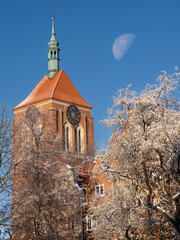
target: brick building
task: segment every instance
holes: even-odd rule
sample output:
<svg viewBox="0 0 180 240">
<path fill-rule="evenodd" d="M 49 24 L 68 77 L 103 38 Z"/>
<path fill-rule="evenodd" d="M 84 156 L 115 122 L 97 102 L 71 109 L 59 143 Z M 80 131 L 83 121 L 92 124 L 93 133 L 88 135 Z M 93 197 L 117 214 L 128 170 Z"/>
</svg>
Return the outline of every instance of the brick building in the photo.
<svg viewBox="0 0 180 240">
<path fill-rule="evenodd" d="M 79 184 L 85 197 L 85 201 L 86 203 L 86 196 L 89 179 L 93 165 L 94 156 L 95 152 L 94 147 L 94 120 L 91 114 L 92 106 L 85 101 L 69 78 L 65 71 L 59 68 L 59 54 L 60 50 L 58 46 L 59 44 L 56 39 L 54 25 L 54 16 L 52 19 L 52 31 L 48 51 L 48 75 L 44 76 L 37 85 L 27 97 L 27 98 L 15 107 L 14 108 L 14 125 L 18 125 L 21 119 L 20 130 L 15 135 L 15 141 L 18 137 L 18 134 L 21 134 L 24 142 L 23 144 L 28 144 L 29 139 L 27 130 L 23 123 L 29 112 L 32 107 L 38 112 L 46 112 L 51 119 L 51 123 L 48 127 L 59 139 L 61 143 L 61 150 L 71 154 L 75 160 L 73 164 L 79 165 L 78 169 L 76 173 L 77 179 L 75 179 Z M 83 219 L 89 219 L 86 216 L 87 207 L 85 203 L 83 208 L 82 226 L 82 232 L 84 232 L 84 238 L 86 238 L 86 223 Z M 22 151 L 22 149 L 20 154 L 15 153 L 15 158 L 17 162 L 20 162 Z M 90 227 L 90 222 L 87 222 L 87 228 Z M 13 239 L 16 239 L 15 234 Z"/>
</svg>

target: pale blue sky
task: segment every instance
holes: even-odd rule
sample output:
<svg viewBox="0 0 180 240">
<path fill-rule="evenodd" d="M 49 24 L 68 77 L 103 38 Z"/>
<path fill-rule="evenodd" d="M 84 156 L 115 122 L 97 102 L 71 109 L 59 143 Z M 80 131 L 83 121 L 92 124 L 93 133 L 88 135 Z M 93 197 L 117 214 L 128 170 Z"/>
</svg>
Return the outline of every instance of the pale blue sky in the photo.
<svg viewBox="0 0 180 240">
<path fill-rule="evenodd" d="M 173 72 L 176 65 L 180 66 L 180 0 L 82 0 L 53 0 L 49 1 L 45 0 L 35 0 L 27 1 L 23 0 L 9 1 L 2 0 L 0 4 L 0 29 L 1 33 L 0 42 L 0 64 L 1 74 L 0 101 L 5 100 L 12 108 L 26 98 L 26 97 L 47 72 L 47 53 L 48 43 L 50 39 L 52 10 L 57 10 L 58 14 L 55 17 L 55 25 L 56 37 L 60 44 L 60 69 L 64 69 L 85 100 L 93 106 L 92 114 L 95 120 L 95 139 L 100 146 L 110 135 L 98 122 L 106 116 L 107 108 L 112 105 L 111 96 L 115 95 L 119 88 L 124 88 L 132 82 L 132 89 L 139 91 L 148 83 L 152 84 L 162 70 Z M 114 57 L 112 51 L 112 47 L 115 40 L 118 36 L 129 33 L 137 36 L 131 46 L 122 59 L 118 62 Z"/>
</svg>

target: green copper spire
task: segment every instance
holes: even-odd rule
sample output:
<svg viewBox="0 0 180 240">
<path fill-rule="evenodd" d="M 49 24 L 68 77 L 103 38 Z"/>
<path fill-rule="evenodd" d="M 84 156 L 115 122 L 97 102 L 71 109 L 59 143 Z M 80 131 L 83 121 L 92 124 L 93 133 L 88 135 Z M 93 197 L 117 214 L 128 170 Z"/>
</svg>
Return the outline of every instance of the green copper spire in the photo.
<svg viewBox="0 0 180 240">
<path fill-rule="evenodd" d="M 59 43 L 57 41 L 55 37 L 56 33 L 55 35 L 54 24 L 54 17 L 52 17 L 52 30 L 50 42 L 47 44 L 49 45 L 48 52 L 48 72 L 49 78 L 52 78 L 55 74 L 58 70 L 59 72 L 59 53 L 60 49 L 58 47 Z"/>
</svg>

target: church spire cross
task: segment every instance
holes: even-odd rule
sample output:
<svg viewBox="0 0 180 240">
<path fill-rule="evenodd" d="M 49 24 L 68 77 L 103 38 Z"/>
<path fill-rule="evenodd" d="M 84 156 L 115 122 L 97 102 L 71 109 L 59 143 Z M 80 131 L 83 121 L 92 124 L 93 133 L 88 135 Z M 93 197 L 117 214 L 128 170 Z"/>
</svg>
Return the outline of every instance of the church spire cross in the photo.
<svg viewBox="0 0 180 240">
<path fill-rule="evenodd" d="M 58 70 L 59 72 L 59 53 L 60 49 L 58 47 L 59 43 L 57 41 L 55 37 L 56 33 L 55 35 L 54 20 L 54 15 L 52 18 L 52 30 L 50 42 L 47 44 L 49 45 L 48 52 L 48 72 L 49 78 L 51 78 L 55 75 Z"/>
</svg>

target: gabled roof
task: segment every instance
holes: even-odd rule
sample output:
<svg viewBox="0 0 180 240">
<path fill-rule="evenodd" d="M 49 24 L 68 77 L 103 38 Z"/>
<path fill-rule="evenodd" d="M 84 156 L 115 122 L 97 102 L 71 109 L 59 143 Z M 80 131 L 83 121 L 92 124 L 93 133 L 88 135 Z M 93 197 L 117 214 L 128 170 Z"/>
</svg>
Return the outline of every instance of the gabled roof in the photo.
<svg viewBox="0 0 180 240">
<path fill-rule="evenodd" d="M 87 103 L 82 97 L 67 75 L 64 70 L 61 70 L 56 73 L 53 77 L 49 79 L 48 75 L 44 76 L 40 82 L 38 84 L 28 96 L 27 98 L 14 108 L 14 110 L 15 110 L 22 107 L 46 100 L 50 99 L 54 99 L 73 104 L 75 104 L 92 109 L 92 106 Z"/>
</svg>

